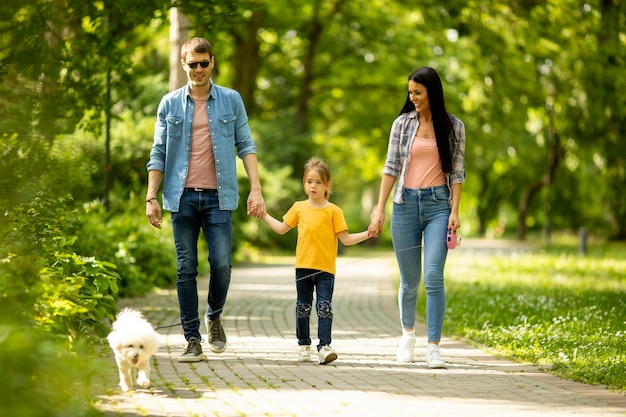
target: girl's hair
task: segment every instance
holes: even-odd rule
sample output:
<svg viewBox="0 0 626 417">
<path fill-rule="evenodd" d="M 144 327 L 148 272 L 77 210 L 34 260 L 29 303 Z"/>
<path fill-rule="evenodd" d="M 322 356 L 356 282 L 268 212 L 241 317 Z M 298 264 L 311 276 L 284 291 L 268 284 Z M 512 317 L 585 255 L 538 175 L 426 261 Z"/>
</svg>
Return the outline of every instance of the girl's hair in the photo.
<svg viewBox="0 0 626 417">
<path fill-rule="evenodd" d="M 453 127 L 451 117 L 446 110 L 442 84 L 439 76 L 433 68 L 429 67 L 421 67 L 414 71 L 409 75 L 408 80 L 424 85 L 427 89 L 438 151 L 439 152 L 442 169 L 445 173 L 450 173 L 452 169 L 452 157 L 450 141 L 450 135 L 454 135 Z M 415 111 L 415 107 L 411 100 L 407 91 L 407 97 L 399 115 Z"/>
<path fill-rule="evenodd" d="M 323 183 L 329 186 L 325 193 L 324 197 L 327 201 L 330 195 L 331 175 L 331 171 L 329 167 L 325 161 L 320 158 L 316 157 L 310 158 L 304 166 L 303 184 L 305 182 L 307 174 L 311 171 L 316 171 L 320 176 Z"/>
<path fill-rule="evenodd" d="M 200 53 L 208 53 L 210 57 L 213 57 L 213 48 L 211 44 L 207 40 L 203 38 L 196 37 L 186 41 L 181 48 L 181 57 L 184 62 L 187 54 L 191 52 Z"/>
</svg>

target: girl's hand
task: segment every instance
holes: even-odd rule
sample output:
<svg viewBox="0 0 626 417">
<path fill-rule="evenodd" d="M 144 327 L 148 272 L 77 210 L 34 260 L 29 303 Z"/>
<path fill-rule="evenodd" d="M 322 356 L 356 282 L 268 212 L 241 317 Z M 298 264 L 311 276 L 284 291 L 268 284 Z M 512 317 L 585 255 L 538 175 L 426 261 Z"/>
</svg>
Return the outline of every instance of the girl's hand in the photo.
<svg viewBox="0 0 626 417">
<path fill-rule="evenodd" d="M 385 219 L 384 211 L 376 210 L 372 212 L 370 225 L 368 227 L 368 236 L 377 238 L 382 231 Z"/>
</svg>

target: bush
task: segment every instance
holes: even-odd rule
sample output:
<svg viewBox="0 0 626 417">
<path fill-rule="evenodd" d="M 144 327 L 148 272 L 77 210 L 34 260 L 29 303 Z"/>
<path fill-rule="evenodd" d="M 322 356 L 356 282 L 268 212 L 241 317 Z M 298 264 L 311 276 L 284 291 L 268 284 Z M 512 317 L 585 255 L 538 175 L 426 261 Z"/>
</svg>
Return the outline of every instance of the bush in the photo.
<svg viewBox="0 0 626 417">
<path fill-rule="evenodd" d="M 50 340 L 49 335 L 40 329 L 12 324 L 13 325 L 0 325 L 0 369 L 2 369 L 3 393 L 0 397 L 0 415 L 26 417 L 83 416 L 96 415 L 89 401 L 90 381 L 102 364 L 92 358 L 81 360 L 85 356 L 69 353 L 62 343 Z"/>
<path fill-rule="evenodd" d="M 40 274 L 42 291 L 35 306 L 35 320 L 47 330 L 56 334 L 69 334 L 72 339 L 76 339 L 80 335 L 89 335 L 93 329 L 98 336 L 104 337 L 108 332 L 110 327 L 102 320 L 108 318 L 114 321 L 114 313 L 117 309 L 115 296 L 117 295 L 119 275 L 114 271 L 115 265 L 72 253 L 55 253 L 53 265 L 43 268 Z"/>
<path fill-rule="evenodd" d="M 79 252 L 116 265 L 120 278 L 119 295 L 123 297 L 140 296 L 156 287 L 169 287 L 175 282 L 176 272 L 176 256 L 170 224 L 166 220 L 162 230 L 158 230 L 149 225 L 145 217 L 145 202 L 143 198 L 130 195 L 124 202 L 124 210 L 120 209 L 122 205 L 114 200 L 110 211 L 106 212 L 100 203 L 93 203 L 85 210 L 84 221 L 76 246 Z M 167 219 L 168 213 L 164 213 L 164 218 Z"/>
<path fill-rule="evenodd" d="M 101 320 L 106 317 L 113 319 L 117 310 L 115 300 L 118 291 L 117 282 L 119 278 L 114 265 L 98 261 L 73 252 L 73 246 L 80 223 L 78 211 L 71 209 L 71 199 L 37 197 L 30 203 L 7 209 L 0 227 L 0 241 L 4 250 L 0 257 L 0 288 L 3 298 L 7 300 L 14 312 L 33 324 L 38 324 L 54 334 L 69 336 L 72 341 L 79 336 L 92 334 L 93 329 L 100 337 L 107 331 Z"/>
</svg>

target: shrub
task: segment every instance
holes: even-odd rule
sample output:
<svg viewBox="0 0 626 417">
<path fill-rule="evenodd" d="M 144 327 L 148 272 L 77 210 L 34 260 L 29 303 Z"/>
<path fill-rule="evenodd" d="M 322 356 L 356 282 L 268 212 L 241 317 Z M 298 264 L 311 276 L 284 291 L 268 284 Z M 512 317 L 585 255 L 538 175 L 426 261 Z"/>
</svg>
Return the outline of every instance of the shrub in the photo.
<svg viewBox="0 0 626 417">
<path fill-rule="evenodd" d="M 58 335 L 68 335 L 73 341 L 77 336 L 91 334 L 94 329 L 98 335 L 103 335 L 106 329 L 102 323 L 104 317 L 114 318 L 116 310 L 115 299 L 118 291 L 117 282 L 119 278 L 114 265 L 79 255 L 72 250 L 80 223 L 78 211 L 71 209 L 71 199 L 37 197 L 32 202 L 5 210 L 5 215 L 0 227 L 0 241 L 4 250 L 0 257 L 2 261 L 0 269 L 0 286 L 3 296 L 12 306 L 12 310 L 32 323 L 42 325 L 46 330 Z"/>
<path fill-rule="evenodd" d="M 52 340 L 43 330 L 26 325 L 0 325 L 0 369 L 2 369 L 3 393 L 0 397 L 0 415 L 7 416 L 33 417 L 48 416 L 82 416 L 95 415 L 89 399 L 90 381 L 102 364 L 97 361 L 80 359 L 86 356 L 69 353 L 62 343 Z"/>
<path fill-rule="evenodd" d="M 176 270 L 176 256 L 169 222 L 165 221 L 162 230 L 158 230 L 149 225 L 144 215 L 145 203 L 144 198 L 131 195 L 124 201 L 124 207 L 114 200 L 110 211 L 106 212 L 100 203 L 94 203 L 87 207 L 83 220 L 84 222 L 75 246 L 79 252 L 116 265 L 120 277 L 119 295 L 123 297 L 138 296 L 150 291 L 155 287 L 169 287 L 175 282 Z"/>
</svg>

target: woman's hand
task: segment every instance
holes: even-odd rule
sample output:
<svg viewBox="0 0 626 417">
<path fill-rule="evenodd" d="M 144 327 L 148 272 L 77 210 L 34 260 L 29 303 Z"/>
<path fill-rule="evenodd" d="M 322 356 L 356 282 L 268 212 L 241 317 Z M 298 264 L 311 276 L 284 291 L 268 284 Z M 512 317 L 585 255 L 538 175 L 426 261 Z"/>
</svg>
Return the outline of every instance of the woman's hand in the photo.
<svg viewBox="0 0 626 417">
<path fill-rule="evenodd" d="M 448 225 L 448 229 L 453 231 L 456 232 L 461 226 L 458 216 L 459 215 L 455 213 L 451 213 L 449 217 Z"/>
<path fill-rule="evenodd" d="M 368 227 L 368 236 L 372 237 L 377 238 L 382 231 L 385 219 L 384 211 L 378 210 L 374 210 L 371 215 L 371 221 Z"/>
</svg>

